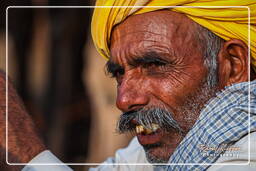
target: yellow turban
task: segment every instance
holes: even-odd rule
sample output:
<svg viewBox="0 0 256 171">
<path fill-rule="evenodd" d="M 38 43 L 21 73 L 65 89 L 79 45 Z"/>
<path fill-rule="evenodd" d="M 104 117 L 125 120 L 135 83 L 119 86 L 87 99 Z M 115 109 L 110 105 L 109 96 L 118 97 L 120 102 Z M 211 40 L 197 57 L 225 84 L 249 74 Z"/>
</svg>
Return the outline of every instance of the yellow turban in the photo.
<svg viewBox="0 0 256 171">
<path fill-rule="evenodd" d="M 140 14 L 151 11 L 167 8 L 169 8 L 164 6 L 182 6 L 182 8 L 170 8 L 170 10 L 183 13 L 197 23 L 207 28 L 217 35 L 225 40 L 228 40 L 234 38 L 244 41 L 247 45 L 249 44 L 248 35 L 249 34 L 248 29 L 248 12 L 250 15 L 250 39 L 251 61 L 256 72 L 256 0 L 98 0 L 95 6 L 131 6 L 129 7 L 115 7 L 95 8 L 92 21 L 92 35 L 94 43 L 97 49 L 102 56 L 109 58 L 110 54 L 109 45 L 111 32 L 113 27 L 124 20 L 130 15 Z M 214 8 L 208 6 L 235 6 L 237 7 L 223 8 L 222 7 Z M 151 8 L 135 7 L 137 6 L 146 6 Z M 192 9 L 191 6 L 197 7 Z M 191 7 L 184 8 L 184 7 L 189 6 Z M 239 8 L 238 6 L 244 6 Z M 202 7 L 207 6 L 209 7 Z"/>
</svg>

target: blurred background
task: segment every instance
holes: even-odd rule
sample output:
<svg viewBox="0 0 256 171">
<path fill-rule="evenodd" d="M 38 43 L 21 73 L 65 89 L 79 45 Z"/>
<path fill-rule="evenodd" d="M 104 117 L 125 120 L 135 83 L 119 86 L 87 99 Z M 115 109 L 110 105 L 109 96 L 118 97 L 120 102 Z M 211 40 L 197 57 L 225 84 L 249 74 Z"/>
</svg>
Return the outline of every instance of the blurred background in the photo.
<svg viewBox="0 0 256 171">
<path fill-rule="evenodd" d="M 116 84 L 114 79 L 110 79 L 105 73 L 104 68 L 106 61 L 97 53 L 91 39 L 90 30 L 91 16 L 94 9 L 86 8 L 8 8 L 8 74 L 13 81 L 29 113 L 33 119 L 47 147 L 59 158 L 64 162 L 71 163 L 99 163 L 104 161 L 107 157 L 114 156 L 115 151 L 119 148 L 126 147 L 131 137 L 124 135 L 120 135 L 115 132 L 116 122 L 121 112 L 117 110 L 115 106 L 116 90 Z M 5 19 L 6 15 L 5 11 L 8 6 L 87 6 L 96 4 L 93 0 L 89 1 L 79 0 L 64 0 L 60 1 L 46 0 L 8 0 L 0 2 L 1 7 L 0 30 L 0 68 L 6 70 L 5 62 L 6 58 L 5 42 L 6 38 Z M 70 166 L 75 170 L 87 170 L 88 166 Z"/>
</svg>

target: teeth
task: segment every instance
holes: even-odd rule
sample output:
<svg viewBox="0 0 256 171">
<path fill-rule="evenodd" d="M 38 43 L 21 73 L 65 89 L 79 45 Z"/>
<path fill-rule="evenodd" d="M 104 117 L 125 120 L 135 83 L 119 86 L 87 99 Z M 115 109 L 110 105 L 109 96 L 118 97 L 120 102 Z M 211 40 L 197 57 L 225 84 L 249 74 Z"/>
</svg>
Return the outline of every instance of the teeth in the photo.
<svg viewBox="0 0 256 171">
<path fill-rule="evenodd" d="M 159 130 L 160 126 L 157 124 L 152 123 L 151 126 L 154 133 L 158 128 Z"/>
<path fill-rule="evenodd" d="M 145 128 L 145 134 L 150 134 L 154 131 L 152 129 Z"/>
<path fill-rule="evenodd" d="M 137 125 L 136 128 L 136 133 L 139 134 L 141 133 L 150 134 L 153 132 L 154 132 L 159 128 L 160 128 L 158 124 L 157 124 L 151 123 L 153 124 L 148 125 L 150 126 L 144 127 L 141 125 Z"/>
<path fill-rule="evenodd" d="M 140 133 L 144 132 L 144 127 L 141 125 L 137 125 L 136 128 L 136 133 L 140 134 Z"/>
</svg>

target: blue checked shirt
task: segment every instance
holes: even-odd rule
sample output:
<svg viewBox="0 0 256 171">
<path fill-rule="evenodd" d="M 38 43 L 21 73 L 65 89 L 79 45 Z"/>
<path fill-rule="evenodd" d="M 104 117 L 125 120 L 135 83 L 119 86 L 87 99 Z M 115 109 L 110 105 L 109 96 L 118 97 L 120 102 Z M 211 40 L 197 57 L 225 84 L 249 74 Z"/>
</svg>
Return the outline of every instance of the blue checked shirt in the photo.
<svg viewBox="0 0 256 171">
<path fill-rule="evenodd" d="M 194 164 L 192 163 L 207 164 L 215 163 L 218 159 L 229 147 L 249 133 L 256 131 L 256 81 L 254 81 L 249 84 L 248 82 L 238 83 L 226 88 L 222 91 L 218 93 L 216 97 L 209 101 L 205 108 L 201 112 L 199 118 L 170 158 L 169 163 Z M 180 170 L 184 171 L 191 170 L 206 170 L 212 165 L 170 165 L 167 170 Z M 211 150 L 205 151 L 202 147 L 206 147 Z"/>
</svg>

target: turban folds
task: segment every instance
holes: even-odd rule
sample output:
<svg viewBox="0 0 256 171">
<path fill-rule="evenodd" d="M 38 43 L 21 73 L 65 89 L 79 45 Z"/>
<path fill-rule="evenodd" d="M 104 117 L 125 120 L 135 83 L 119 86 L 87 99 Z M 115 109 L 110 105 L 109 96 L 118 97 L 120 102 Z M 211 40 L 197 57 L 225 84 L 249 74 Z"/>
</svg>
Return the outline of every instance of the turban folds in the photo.
<svg viewBox="0 0 256 171">
<path fill-rule="evenodd" d="M 122 22 L 129 16 L 167 8 L 166 6 L 182 6 L 169 8 L 170 10 L 184 14 L 195 22 L 208 29 L 225 40 L 235 39 L 239 39 L 248 45 L 250 44 L 251 57 L 251 61 L 256 72 L 256 0 L 98 0 L 95 6 L 109 6 L 104 8 L 95 8 L 92 21 L 92 37 L 95 45 L 100 54 L 107 58 L 111 57 L 109 48 L 111 32 L 114 26 Z M 111 6 L 127 6 L 125 7 L 111 7 Z M 250 23 L 250 36 L 249 34 L 249 21 Z M 148 8 L 142 7 L 137 7 L 140 6 L 145 6 Z M 225 8 L 222 6 L 228 6 Z M 250 42 L 249 41 L 249 35 L 250 37 Z M 234 7 L 227 7 L 232 6 Z"/>
</svg>

